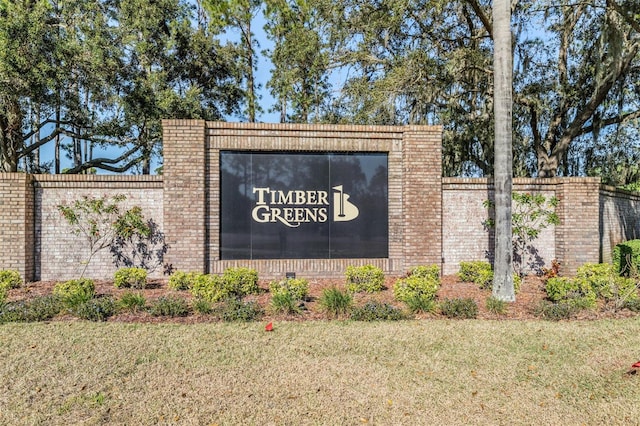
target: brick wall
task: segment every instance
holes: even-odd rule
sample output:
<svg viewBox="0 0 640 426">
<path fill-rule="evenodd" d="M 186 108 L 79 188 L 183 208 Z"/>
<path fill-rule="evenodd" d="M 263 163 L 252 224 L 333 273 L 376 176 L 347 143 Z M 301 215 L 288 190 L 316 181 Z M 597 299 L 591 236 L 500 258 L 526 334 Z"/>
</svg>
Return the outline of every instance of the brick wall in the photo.
<svg viewBox="0 0 640 426">
<path fill-rule="evenodd" d="M 32 179 L 30 175 L 15 173 L 0 173 L 0 270 L 9 269 L 18 270 L 25 279 L 32 280 L 34 276 L 34 258 L 33 254 L 34 240 L 34 220 Z"/>
<path fill-rule="evenodd" d="M 600 191 L 599 203 L 600 221 L 600 243 L 601 261 L 610 263 L 612 251 L 616 244 L 628 240 L 640 238 L 640 194 L 617 189 L 607 186 L 601 186 Z"/>
</svg>

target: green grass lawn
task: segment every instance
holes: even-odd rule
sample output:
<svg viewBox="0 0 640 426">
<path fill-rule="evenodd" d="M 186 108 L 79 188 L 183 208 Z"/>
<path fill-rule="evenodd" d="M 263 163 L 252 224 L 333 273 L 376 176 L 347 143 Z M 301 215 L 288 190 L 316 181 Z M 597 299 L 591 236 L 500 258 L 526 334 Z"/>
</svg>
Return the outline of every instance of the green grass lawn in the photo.
<svg viewBox="0 0 640 426">
<path fill-rule="evenodd" d="M 128 424 L 354 425 L 367 424 L 396 425 L 436 424 L 459 425 L 507 425 L 520 424 L 565 425 L 638 424 L 640 420 L 640 375 L 624 374 L 640 357 L 640 318 L 583 322 L 503 321 L 413 321 L 365 323 L 351 322 L 298 322 L 276 323 L 274 332 L 265 332 L 263 323 L 233 324 L 155 324 L 95 323 L 81 321 L 0 325 L 0 425 Z"/>
</svg>

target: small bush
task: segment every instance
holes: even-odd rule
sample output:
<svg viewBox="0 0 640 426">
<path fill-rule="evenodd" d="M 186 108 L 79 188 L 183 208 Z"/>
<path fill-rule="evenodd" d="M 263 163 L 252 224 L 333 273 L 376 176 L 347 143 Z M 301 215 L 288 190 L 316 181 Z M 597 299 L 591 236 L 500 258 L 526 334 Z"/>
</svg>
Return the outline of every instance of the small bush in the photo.
<svg viewBox="0 0 640 426">
<path fill-rule="evenodd" d="M 249 294 L 254 294 L 259 292 L 258 281 L 258 274 L 254 269 L 244 268 L 227 268 L 221 276 L 205 274 L 194 274 L 191 286 L 191 292 L 195 297 L 204 299 L 211 303 L 215 303 L 230 298 L 240 298 Z"/>
<path fill-rule="evenodd" d="M 492 296 L 487 298 L 486 305 L 488 311 L 492 313 L 502 315 L 506 313 L 507 309 L 507 302 L 496 298 Z"/>
<path fill-rule="evenodd" d="M 401 310 L 393 306 L 386 303 L 382 303 L 375 301 L 368 301 L 363 306 L 354 308 L 351 313 L 350 318 L 356 321 L 373 321 L 386 320 L 391 321 L 408 319 L 407 315 Z"/>
<path fill-rule="evenodd" d="M 365 292 L 372 293 L 381 291 L 384 284 L 384 274 L 381 268 L 370 265 L 365 265 L 363 266 L 349 266 L 345 272 L 347 283 L 347 289 L 351 292 Z"/>
<path fill-rule="evenodd" d="M 348 314 L 353 304 L 353 298 L 348 292 L 344 292 L 334 287 L 323 290 L 322 294 L 319 300 L 319 304 L 322 310 L 326 312 L 329 316 L 336 317 Z"/>
<path fill-rule="evenodd" d="M 426 279 L 430 279 L 439 282 L 440 280 L 440 271 L 438 265 L 432 265 L 428 266 L 418 266 L 410 270 L 409 275 L 413 277 L 418 277 Z"/>
<path fill-rule="evenodd" d="M 16 270 L 0 270 L 0 289 L 5 289 L 7 290 L 17 288 L 22 284 L 22 279 L 19 272 Z"/>
<path fill-rule="evenodd" d="M 576 308 L 592 308 L 596 306 L 596 294 L 588 280 L 581 278 L 573 278 L 557 277 L 548 279 L 545 287 L 548 298 L 553 302 L 567 303 Z"/>
<path fill-rule="evenodd" d="M 233 298 L 225 301 L 222 307 L 221 315 L 221 319 L 226 322 L 249 322 L 258 320 L 263 316 L 264 312 L 257 302 L 253 301 L 248 302 L 244 302 L 238 299 L 233 299 Z"/>
<path fill-rule="evenodd" d="M 0 309 L 5 304 L 8 297 L 8 290 L 4 287 L 0 287 Z"/>
<path fill-rule="evenodd" d="M 176 271 L 170 276 L 168 284 L 168 288 L 175 290 L 187 290 L 191 288 L 196 280 L 198 274 L 194 272 L 188 272 Z"/>
<path fill-rule="evenodd" d="M 130 292 L 128 291 L 122 294 L 117 304 L 119 308 L 126 311 L 130 311 L 135 312 L 143 310 L 146 305 L 146 300 L 143 294 Z"/>
<path fill-rule="evenodd" d="M 291 293 L 285 291 L 283 292 L 279 292 L 273 293 L 270 304 L 271 310 L 275 313 L 292 314 L 296 314 L 300 312 L 299 300 L 296 300 Z"/>
<path fill-rule="evenodd" d="M 458 274 L 459 279 L 464 282 L 473 282 L 481 288 L 490 288 L 493 280 L 493 271 L 490 263 L 483 261 L 469 261 L 467 262 L 460 262 L 460 268 Z"/>
<path fill-rule="evenodd" d="M 294 300 L 305 300 L 308 294 L 309 288 L 309 284 L 307 280 L 302 278 L 289 278 L 284 280 L 276 281 L 272 281 L 269 286 L 270 292 L 273 294 L 286 292 L 290 294 Z"/>
<path fill-rule="evenodd" d="M 150 303 L 149 309 L 149 313 L 154 316 L 163 316 L 176 317 L 187 316 L 189 313 L 189 306 L 186 300 L 180 297 L 162 296 Z"/>
<path fill-rule="evenodd" d="M 199 314 L 206 315 L 213 313 L 214 311 L 212 303 L 204 299 L 200 298 L 195 298 L 197 299 L 194 299 L 192 304 L 193 308 L 194 311 Z"/>
<path fill-rule="evenodd" d="M 534 310 L 534 315 L 549 320 L 553 321 L 557 321 L 565 319 L 569 319 L 575 313 L 576 309 L 575 307 L 567 303 L 553 303 L 546 301 L 542 301 Z"/>
<path fill-rule="evenodd" d="M 457 298 L 453 299 L 446 299 L 439 303 L 439 309 L 442 314 L 448 318 L 472 319 L 477 317 L 478 311 L 478 306 L 474 299 L 468 298 Z"/>
<path fill-rule="evenodd" d="M 50 295 L 40 296 L 34 298 L 29 301 L 22 301 L 10 303 L 0 308 L 0 323 L 7 322 L 27 322 L 44 321 L 52 319 L 62 311 L 63 307 L 62 303 L 56 296 Z"/>
<path fill-rule="evenodd" d="M 623 307 L 630 310 L 634 312 L 640 312 L 640 299 L 633 299 L 635 300 L 631 300 L 624 302 Z"/>
<path fill-rule="evenodd" d="M 439 277 L 435 280 L 433 276 L 422 276 L 412 275 L 408 277 L 395 282 L 393 290 L 394 292 L 394 297 L 398 300 L 406 303 L 410 300 L 422 299 L 426 302 L 434 300 L 437 292 L 440 287 Z"/>
<path fill-rule="evenodd" d="M 203 274 L 199 274 L 195 276 L 191 289 L 191 292 L 193 296 L 199 299 L 203 299 L 210 303 L 215 303 L 231 296 L 226 288 L 223 278 L 217 275 Z"/>
<path fill-rule="evenodd" d="M 634 272 L 640 271 L 640 240 L 629 240 L 615 246 L 612 253 L 612 263 L 620 275 L 628 276 Z"/>
<path fill-rule="evenodd" d="M 131 267 L 129 268 L 122 268 L 116 271 L 114 278 L 114 284 L 116 288 L 124 288 L 145 289 L 147 282 L 147 271 L 142 268 Z"/>
<path fill-rule="evenodd" d="M 71 280 L 65 282 L 56 284 L 52 293 L 59 298 L 67 308 L 72 309 L 81 304 L 86 302 L 95 296 L 95 286 L 93 280 L 85 278 L 81 279 Z"/>
<path fill-rule="evenodd" d="M 222 277 L 225 283 L 225 286 L 230 296 L 242 297 L 249 294 L 255 294 L 259 292 L 258 281 L 258 272 L 254 269 L 240 267 L 235 268 L 227 268 L 223 273 Z"/>
<path fill-rule="evenodd" d="M 97 298 L 91 299 L 79 305 L 73 309 L 73 314 L 79 318 L 91 321 L 105 321 L 116 312 L 116 303 L 112 297 L 101 297 Z"/>
</svg>

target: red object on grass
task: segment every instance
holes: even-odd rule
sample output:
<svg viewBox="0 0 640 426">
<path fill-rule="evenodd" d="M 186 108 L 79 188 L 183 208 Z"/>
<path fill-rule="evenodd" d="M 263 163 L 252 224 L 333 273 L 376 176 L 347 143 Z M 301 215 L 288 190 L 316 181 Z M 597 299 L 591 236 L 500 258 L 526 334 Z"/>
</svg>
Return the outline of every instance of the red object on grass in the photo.
<svg viewBox="0 0 640 426">
<path fill-rule="evenodd" d="M 640 361 L 636 362 L 636 363 L 632 365 L 632 368 L 640 368 Z"/>
<path fill-rule="evenodd" d="M 273 325 L 271 322 L 269 323 L 265 326 L 265 331 L 273 331 Z"/>
</svg>

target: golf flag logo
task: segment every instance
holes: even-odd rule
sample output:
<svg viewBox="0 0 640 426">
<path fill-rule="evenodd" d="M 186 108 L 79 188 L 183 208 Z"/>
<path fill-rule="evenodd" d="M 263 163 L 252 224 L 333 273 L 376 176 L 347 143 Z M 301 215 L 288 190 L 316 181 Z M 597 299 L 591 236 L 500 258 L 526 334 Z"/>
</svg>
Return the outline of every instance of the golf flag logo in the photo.
<svg viewBox="0 0 640 426">
<path fill-rule="evenodd" d="M 342 185 L 333 187 L 333 191 L 338 191 L 333 193 L 334 221 L 339 222 L 351 221 L 358 217 L 359 213 L 358 207 L 352 203 L 348 201 L 351 196 L 346 193 L 344 193 Z"/>
</svg>

